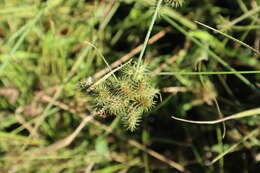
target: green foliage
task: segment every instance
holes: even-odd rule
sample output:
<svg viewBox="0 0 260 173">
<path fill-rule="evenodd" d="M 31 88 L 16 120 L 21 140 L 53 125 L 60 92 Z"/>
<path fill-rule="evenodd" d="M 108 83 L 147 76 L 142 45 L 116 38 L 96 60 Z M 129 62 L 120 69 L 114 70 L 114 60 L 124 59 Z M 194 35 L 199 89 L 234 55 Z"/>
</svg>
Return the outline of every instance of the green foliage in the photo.
<svg viewBox="0 0 260 173">
<path fill-rule="evenodd" d="M 94 102 L 95 107 L 97 112 L 101 115 L 99 116 L 110 115 L 120 116 L 123 122 L 130 131 L 134 131 L 141 120 L 142 114 L 149 111 L 154 105 L 156 96 L 159 94 L 159 90 L 155 89 L 148 74 L 147 75 L 148 70 L 146 65 L 142 64 L 139 68 L 135 62 L 134 64 L 130 64 L 122 68 L 118 73 L 118 77 L 111 76 L 93 90 Z"/>
<path fill-rule="evenodd" d="M 185 172 L 229 173 L 234 172 L 256 172 L 259 168 L 259 126 L 260 122 L 259 109 L 260 65 L 259 56 L 252 48 L 259 51 L 259 0 L 212 1 L 180 0 L 169 1 L 161 0 L 0 0 L 0 154 L 0 172 L 25 173 L 60 173 L 97 172 L 102 173 L 122 172 L 126 173 L 177 172 L 176 166 L 185 168 Z M 92 93 L 84 93 L 75 87 L 80 80 L 92 75 L 94 81 L 103 77 L 99 75 L 105 67 L 104 58 L 113 69 L 130 58 L 137 56 L 146 37 L 147 39 L 138 69 L 136 63 L 126 66 L 112 76 L 100 83 Z M 172 116 L 195 121 L 210 121 L 229 117 L 233 115 L 245 117 L 224 122 L 225 126 L 218 124 L 213 125 L 191 124 L 174 120 Z M 100 116 L 111 115 L 115 117 L 105 119 L 84 119 L 96 114 L 95 110 L 99 110 Z M 79 84 L 81 88 L 87 89 L 93 85 L 92 78 L 88 78 Z M 158 89 L 160 88 L 162 102 L 157 104 Z M 134 133 L 129 133 L 125 128 L 131 131 L 140 128 Z M 142 62 L 149 64 L 149 71 Z M 50 148 L 53 152 L 41 152 Z M 154 83 L 149 75 L 153 75 Z M 75 138 L 70 138 L 73 133 Z"/>
</svg>

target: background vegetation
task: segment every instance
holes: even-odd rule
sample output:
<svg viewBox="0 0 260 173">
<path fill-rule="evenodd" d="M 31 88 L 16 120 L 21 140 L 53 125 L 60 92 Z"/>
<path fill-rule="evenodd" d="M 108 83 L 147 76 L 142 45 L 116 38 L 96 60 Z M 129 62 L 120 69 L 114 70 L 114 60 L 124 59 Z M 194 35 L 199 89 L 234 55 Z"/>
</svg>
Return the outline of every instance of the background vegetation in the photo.
<svg viewBox="0 0 260 173">
<path fill-rule="evenodd" d="M 0 173 L 17 173 L 56 173 L 93 172 L 98 173 L 121 172 L 140 173 L 161 172 L 188 172 L 231 173 L 235 172 L 254 173 L 260 171 L 259 107 L 260 66 L 259 55 L 260 29 L 259 8 L 260 2 L 256 0 L 200 0 L 185 0 L 182 7 L 174 8 L 164 5 L 161 8 L 152 32 L 144 57 L 151 73 L 151 81 L 160 91 L 162 97 L 155 98 L 156 105 L 142 116 L 142 120 L 134 132 L 128 131 L 118 116 L 109 116 L 105 118 L 97 116 L 92 104 L 93 99 L 88 92 L 80 90 L 80 84 L 86 84 L 92 80 L 97 81 L 109 72 L 103 58 L 110 64 L 110 68 L 115 68 L 132 58 L 137 59 L 155 10 L 155 1 L 149 0 L 4 0 L 0 0 Z M 235 119 L 224 123 L 207 125 L 188 123 L 174 120 L 172 116 L 191 120 L 210 121 L 233 115 Z M 195 22 L 201 22 L 218 30 L 214 32 L 210 29 Z M 224 33 L 239 40 L 229 38 Z"/>
</svg>

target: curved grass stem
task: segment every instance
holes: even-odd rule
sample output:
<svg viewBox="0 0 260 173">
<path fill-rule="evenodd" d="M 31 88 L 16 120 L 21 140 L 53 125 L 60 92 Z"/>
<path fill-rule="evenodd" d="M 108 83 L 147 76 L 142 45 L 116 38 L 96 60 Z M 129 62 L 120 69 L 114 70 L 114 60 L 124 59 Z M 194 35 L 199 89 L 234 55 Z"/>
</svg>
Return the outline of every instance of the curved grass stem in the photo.
<svg viewBox="0 0 260 173">
<path fill-rule="evenodd" d="M 198 121 L 188 120 L 180 118 L 173 116 L 172 117 L 173 119 L 184 122 L 196 124 L 215 124 L 225 122 L 225 121 L 235 119 L 247 117 L 251 116 L 258 115 L 260 114 L 260 108 L 256 108 L 252 109 L 238 113 L 228 116 L 224 118 L 219 119 L 210 121 Z"/>
</svg>

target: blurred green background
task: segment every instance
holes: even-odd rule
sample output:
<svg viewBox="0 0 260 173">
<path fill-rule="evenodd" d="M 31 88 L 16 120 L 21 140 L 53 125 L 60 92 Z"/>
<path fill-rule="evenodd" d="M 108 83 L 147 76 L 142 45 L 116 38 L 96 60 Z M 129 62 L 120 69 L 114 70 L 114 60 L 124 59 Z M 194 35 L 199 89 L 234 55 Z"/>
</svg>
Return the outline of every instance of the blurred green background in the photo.
<svg viewBox="0 0 260 173">
<path fill-rule="evenodd" d="M 259 55 L 240 43 L 246 44 L 259 52 L 260 40 L 260 2 L 256 0 L 200 0 L 185 0 L 182 7 L 172 8 L 164 4 L 161 8 L 152 32 L 152 38 L 146 50 L 144 59 L 149 66 L 151 72 L 174 72 L 169 75 L 155 75 L 151 78 L 161 92 L 161 99 L 156 100 L 157 104 L 151 111 L 143 116 L 142 121 L 135 132 L 128 132 L 118 117 L 112 116 L 105 118 L 94 116 L 92 100 L 88 93 L 81 90 L 78 84 L 92 78 L 95 82 L 108 72 L 102 57 L 114 68 L 131 58 L 137 58 L 155 10 L 156 1 L 152 0 L 8 0 L 0 0 L 0 173 L 85 173 L 89 172 L 102 173 L 123 172 L 136 173 L 164 173 L 185 172 L 232 173 L 236 172 L 255 173 L 260 171 L 260 150 L 259 127 L 260 123 L 259 110 L 252 113 L 251 117 L 228 121 L 223 124 L 205 125 L 186 123 L 174 120 L 171 115 L 186 119 L 209 121 L 259 107 L 260 94 L 260 66 Z M 235 41 L 195 23 L 199 21 L 239 40 L 240 42 Z M 205 75 L 198 74 L 186 75 L 180 72 L 206 72 Z M 222 75 L 223 71 L 233 71 L 232 75 Z M 254 71 L 250 74 L 240 74 L 239 71 Z M 216 72 L 215 76 L 207 73 Z"/>
</svg>

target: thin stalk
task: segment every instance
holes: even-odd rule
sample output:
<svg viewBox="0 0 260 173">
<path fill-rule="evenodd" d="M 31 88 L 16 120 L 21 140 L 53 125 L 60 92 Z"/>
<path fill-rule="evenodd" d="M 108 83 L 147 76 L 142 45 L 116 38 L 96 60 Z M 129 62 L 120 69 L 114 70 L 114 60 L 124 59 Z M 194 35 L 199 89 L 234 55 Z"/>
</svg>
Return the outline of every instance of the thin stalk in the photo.
<svg viewBox="0 0 260 173">
<path fill-rule="evenodd" d="M 230 147 L 222 153 L 217 156 L 216 158 L 211 161 L 210 165 L 214 164 L 216 162 L 220 159 L 224 157 L 227 154 L 231 152 L 235 149 L 241 144 L 243 143 L 250 138 L 259 134 L 259 130 L 260 132 L 259 128 L 258 128 L 254 130 L 249 133 L 241 139 L 240 140 L 240 141 Z"/>
<path fill-rule="evenodd" d="M 95 45 L 87 41 L 83 42 L 89 45 L 94 48 L 101 57 L 109 69 L 111 72 L 112 70 L 112 69 L 106 59 L 103 55 L 98 49 Z M 117 80 L 118 80 L 114 73 L 112 73 L 113 77 Z"/>
<path fill-rule="evenodd" d="M 258 55 L 260 55 L 260 52 L 247 44 L 227 34 L 225 34 L 225 33 L 218 30 L 202 23 L 197 21 L 195 21 L 196 23 L 203 26 L 216 32 L 223 35 L 224 36 L 244 46 L 245 47 L 249 48 L 250 49 L 256 53 Z"/>
<path fill-rule="evenodd" d="M 251 10 L 246 12 L 246 13 L 239 17 L 229 23 L 227 29 L 224 30 L 224 31 L 230 28 L 241 21 L 249 17 L 251 17 L 255 14 L 257 14 L 260 10 L 260 6 L 258 7 L 257 7 Z"/>
<path fill-rule="evenodd" d="M 260 71 L 229 71 L 215 72 L 209 71 L 207 72 L 166 72 L 154 73 L 150 73 L 148 74 L 159 75 L 224 75 L 239 74 L 259 74 L 260 72 Z"/>
<path fill-rule="evenodd" d="M 163 0 L 158 0 L 158 2 L 157 2 L 155 11 L 150 25 L 145 39 L 143 48 L 139 56 L 138 60 L 137 69 L 139 69 L 141 64 L 142 59 L 144 55 L 144 53 L 148 43 L 148 41 L 150 37 L 153 27 L 157 17 L 159 10 Z"/>
</svg>

